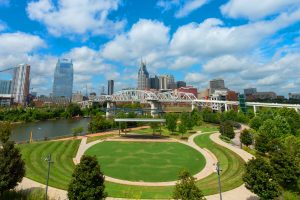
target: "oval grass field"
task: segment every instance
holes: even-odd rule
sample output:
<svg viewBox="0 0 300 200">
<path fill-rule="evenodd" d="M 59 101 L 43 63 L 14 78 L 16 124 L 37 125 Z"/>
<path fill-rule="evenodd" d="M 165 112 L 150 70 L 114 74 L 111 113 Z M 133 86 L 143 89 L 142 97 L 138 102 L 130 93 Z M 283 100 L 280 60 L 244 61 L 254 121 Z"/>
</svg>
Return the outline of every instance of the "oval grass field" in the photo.
<svg viewBox="0 0 300 200">
<path fill-rule="evenodd" d="M 204 168 L 206 162 L 204 157 L 201 153 L 186 145 L 175 142 L 130 142 L 106 141 L 97 144 L 88 149 L 85 153 L 87 155 L 95 155 L 105 175 L 115 178 L 125 180 L 134 181 L 157 182 L 173 181 L 178 179 L 179 172 L 183 169 L 187 169 L 192 174 L 196 174 Z"/>
</svg>

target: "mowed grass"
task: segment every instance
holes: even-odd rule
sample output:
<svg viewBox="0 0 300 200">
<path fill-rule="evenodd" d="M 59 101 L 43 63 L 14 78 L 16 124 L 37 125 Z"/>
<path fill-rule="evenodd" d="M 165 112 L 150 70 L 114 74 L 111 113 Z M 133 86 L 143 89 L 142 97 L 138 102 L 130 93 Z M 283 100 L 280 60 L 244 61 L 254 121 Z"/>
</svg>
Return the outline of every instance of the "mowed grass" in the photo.
<svg viewBox="0 0 300 200">
<path fill-rule="evenodd" d="M 181 170 L 186 169 L 192 174 L 195 174 L 201 171 L 204 167 L 206 162 L 204 156 L 194 149 L 186 145 L 180 143 L 174 142 L 126 142 L 107 141 L 97 144 L 88 149 L 85 154 L 87 155 L 96 156 L 105 175 L 115 178 L 132 181 L 160 182 L 177 180 L 178 175 Z"/>
<path fill-rule="evenodd" d="M 50 185 L 58 188 L 67 189 L 70 178 L 74 168 L 72 161 L 73 156 L 66 156 L 66 150 L 65 150 L 67 143 L 56 146 L 58 147 L 64 144 L 65 148 L 54 148 L 57 142 L 41 142 L 39 143 L 18 145 L 21 147 L 22 153 L 25 159 L 27 171 L 27 175 L 26 176 L 39 182 L 45 183 L 46 171 L 46 164 L 44 158 L 49 150 L 51 144 L 52 153 L 56 152 L 56 158 L 55 162 L 52 166 L 52 172 L 57 171 L 53 166 L 58 165 L 60 173 L 51 173 Z M 204 134 L 195 138 L 195 141 L 200 147 L 208 149 L 215 154 L 221 165 L 222 170 L 221 175 L 221 179 L 222 191 L 227 191 L 236 188 L 242 184 L 242 175 L 244 167 L 244 162 L 238 155 L 226 148 L 216 144 L 209 139 L 210 134 Z M 136 199 L 142 198 L 151 199 L 171 199 L 174 187 L 155 187 L 133 186 L 118 184 L 105 181 L 106 189 L 109 196 L 114 197 Z M 218 193 L 218 183 L 216 174 L 213 174 L 197 182 L 198 185 L 205 195 L 209 195 Z M 63 164 L 68 165 L 69 170 L 65 170 L 61 172 L 66 166 L 60 166 Z M 78 147 L 79 141 L 64 141 L 66 142 L 75 143 Z M 29 151 L 31 152 L 32 159 L 28 159 Z M 59 179 L 64 180 L 63 182 L 56 181 Z M 127 171 L 120 169 L 124 174 Z M 151 173 L 157 173 L 154 169 Z M 73 143 L 74 151 L 75 153 L 76 151 Z M 47 145 L 43 143 L 49 143 Z M 60 160 L 58 163 L 57 159 Z"/>
<path fill-rule="evenodd" d="M 40 142 L 31 144 L 22 144 L 18 145 L 22 153 L 22 157 L 25 161 L 26 165 L 26 177 L 41 183 L 45 184 L 46 180 L 48 165 L 45 159 L 50 152 L 51 156 L 54 163 L 51 166 L 49 184 L 51 186 L 62 189 L 66 189 L 71 179 L 74 167 L 73 158 L 76 154 L 81 140 L 68 140 L 66 141 Z"/>
<path fill-rule="evenodd" d="M 199 131 L 204 132 L 202 133 L 209 132 L 218 131 L 218 127 L 217 126 L 212 124 L 204 123 L 203 125 L 199 126 L 194 126 L 192 130 L 188 130 L 186 134 L 183 135 L 186 137 L 187 137 L 193 134 L 197 131 Z M 180 134 L 177 130 L 173 133 L 170 133 L 170 132 L 166 127 L 162 126 L 161 129 L 161 134 L 164 136 L 168 136 L 176 138 L 180 138 L 181 136 L 181 132 Z M 129 132 L 140 134 L 149 134 L 147 135 L 153 134 L 153 129 L 149 127 L 150 128 L 143 128 L 136 130 L 131 131 Z M 159 134 L 159 130 L 157 130 L 156 129 L 155 134 Z M 180 137 L 175 137 L 178 136 Z"/>
</svg>

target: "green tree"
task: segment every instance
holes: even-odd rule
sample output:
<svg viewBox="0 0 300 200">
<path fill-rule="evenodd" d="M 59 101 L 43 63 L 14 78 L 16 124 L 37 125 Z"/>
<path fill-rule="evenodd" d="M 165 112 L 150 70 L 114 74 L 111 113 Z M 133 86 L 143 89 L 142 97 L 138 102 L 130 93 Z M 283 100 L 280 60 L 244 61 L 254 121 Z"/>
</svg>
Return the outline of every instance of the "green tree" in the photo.
<svg viewBox="0 0 300 200">
<path fill-rule="evenodd" d="M 81 134 L 83 131 L 84 130 L 82 126 L 78 127 L 72 129 L 73 135 L 75 137 Z"/>
<path fill-rule="evenodd" d="M 166 113 L 166 126 L 168 130 L 172 133 L 174 133 L 175 129 L 176 131 L 177 123 L 177 115 L 172 113 L 168 113 L 167 115 Z"/>
<path fill-rule="evenodd" d="M 258 131 L 260 127 L 263 123 L 263 121 L 261 117 L 260 116 L 256 116 L 252 118 L 249 123 L 250 127 L 255 130 Z"/>
<path fill-rule="evenodd" d="M 286 189 L 292 188 L 296 188 L 297 184 L 300 179 L 300 170 L 299 159 L 295 158 L 290 152 L 283 147 L 279 150 L 274 152 L 271 156 L 270 163 L 273 168 L 274 177 L 281 186 Z"/>
<path fill-rule="evenodd" d="M 233 139 L 235 137 L 235 133 L 231 122 L 229 121 L 224 121 L 226 122 L 222 122 L 220 125 L 219 130 L 222 135 L 227 137 L 231 139 Z"/>
<path fill-rule="evenodd" d="M 3 192 L 14 188 L 23 178 L 25 174 L 25 164 L 23 160 L 22 159 L 19 149 L 17 149 L 12 141 L 8 141 L 11 133 L 11 125 L 7 122 L 1 122 L 0 125 L 0 142 L 2 145 L 2 149 L 0 146 L 0 198 L 3 193 Z"/>
<path fill-rule="evenodd" d="M 80 115 L 82 115 L 82 112 L 79 105 L 77 104 L 72 103 L 68 105 L 66 109 L 66 117 L 69 118 Z"/>
<path fill-rule="evenodd" d="M 199 126 L 201 126 L 203 123 L 203 119 L 201 113 L 196 109 L 194 109 L 191 113 L 192 120 L 194 125 Z"/>
<path fill-rule="evenodd" d="M 192 130 L 194 125 L 193 122 L 192 118 L 190 114 L 186 112 L 182 112 L 184 113 L 181 113 L 180 118 L 181 123 L 183 123 L 188 130 Z"/>
<path fill-rule="evenodd" d="M 156 131 L 159 127 L 159 125 L 160 124 L 154 122 L 150 123 L 150 125 L 151 129 L 152 127 L 153 135 L 154 135 Z"/>
<path fill-rule="evenodd" d="M 68 198 L 71 200 L 80 200 L 84 199 L 93 200 L 105 199 L 107 195 L 104 190 L 105 190 L 105 187 L 104 182 L 105 178 L 103 174 L 100 169 L 100 167 L 97 161 L 96 157 L 89 156 L 83 155 L 81 159 L 79 164 L 75 167 L 74 172 L 73 171 L 71 182 L 68 188 Z"/>
<path fill-rule="evenodd" d="M 262 158 L 258 156 L 258 158 L 248 161 L 245 166 L 245 172 L 243 175 L 243 181 L 244 181 L 247 188 L 251 191 L 259 196 L 262 200 L 266 200 L 273 199 L 279 196 L 280 194 L 280 187 L 276 180 L 274 178 L 272 173 L 272 169 L 271 165 Z"/>
<path fill-rule="evenodd" d="M 178 126 L 178 132 L 181 133 L 182 137 L 183 137 L 183 136 L 187 131 L 186 125 L 185 124 L 181 122 Z"/>
<path fill-rule="evenodd" d="M 251 145 L 253 142 L 253 136 L 249 130 L 248 129 L 244 129 L 241 133 L 240 135 L 240 139 L 241 143 L 247 146 Z"/>
<path fill-rule="evenodd" d="M 184 170 L 184 171 L 181 172 L 179 176 L 179 180 L 176 184 L 173 194 L 173 198 L 175 199 L 188 200 L 205 200 L 205 198 L 201 190 L 197 187 L 195 183 L 195 179 L 189 172 Z"/>
</svg>

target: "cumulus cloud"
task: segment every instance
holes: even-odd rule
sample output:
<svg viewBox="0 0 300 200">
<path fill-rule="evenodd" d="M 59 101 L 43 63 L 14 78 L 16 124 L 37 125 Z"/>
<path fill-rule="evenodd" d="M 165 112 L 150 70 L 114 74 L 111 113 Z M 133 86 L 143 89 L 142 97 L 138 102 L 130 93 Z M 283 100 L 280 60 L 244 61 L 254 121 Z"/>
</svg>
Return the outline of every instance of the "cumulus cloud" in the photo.
<svg viewBox="0 0 300 200">
<path fill-rule="evenodd" d="M 18 32 L 14 33 L 4 33 L 0 34 L 0 54 L 4 55 L 5 54 L 9 54 L 11 53 L 16 54 L 20 54 L 34 51 L 35 50 L 42 47 L 45 47 L 45 42 L 38 36 L 25 33 L 21 32 Z"/>
<path fill-rule="evenodd" d="M 204 74 L 198 73 L 187 73 L 185 76 L 184 80 L 188 83 L 192 84 L 196 84 L 203 83 L 207 84 L 208 79 Z"/>
<path fill-rule="evenodd" d="M 104 45 L 102 53 L 103 57 L 112 60 L 129 64 L 135 63 L 142 58 L 151 63 L 162 57 L 165 53 L 168 45 L 169 39 L 169 28 L 162 23 L 157 21 L 150 20 L 140 19 L 137 23 L 133 25 L 131 29 L 126 33 L 117 36 L 111 41 Z"/>
<path fill-rule="evenodd" d="M 165 12 L 172 9 L 172 8 L 176 8 L 177 10 L 175 13 L 175 17 L 178 18 L 182 18 L 188 16 L 189 14 L 203 6 L 205 4 L 209 2 L 209 0 L 160 0 L 157 2 L 157 6 L 162 9 L 162 12 Z"/>
<path fill-rule="evenodd" d="M 243 59 L 239 59 L 234 56 L 230 55 L 225 55 L 209 60 L 203 67 L 203 68 L 206 72 L 213 73 L 219 73 L 236 72 L 240 71 L 246 67 L 250 67 L 250 63 L 244 58 Z"/>
<path fill-rule="evenodd" d="M 264 18 L 271 15 L 278 14 L 285 10 L 289 10 L 290 11 L 300 6 L 300 1 L 298 0 L 285 0 L 281 1 L 267 0 L 230 0 L 229 2 L 222 6 L 221 7 L 221 12 L 225 15 L 234 18 L 244 18 L 252 20 L 256 20 Z"/>
<path fill-rule="evenodd" d="M 201 7 L 209 1 L 207 0 L 191 0 L 189 1 L 185 1 L 185 2 L 180 9 L 176 12 L 175 17 L 180 18 L 187 16 L 192 12 L 196 10 Z"/>
<path fill-rule="evenodd" d="M 46 25 L 47 28 L 50 33 L 56 36 L 59 36 L 64 34 L 69 35 L 76 34 L 81 35 L 90 33 L 96 35 L 110 35 L 116 33 L 122 29 L 124 25 L 124 21 L 113 21 L 109 19 L 109 14 L 113 11 L 117 10 L 121 1 L 117 0 L 59 0 L 57 4 L 52 0 L 41 0 L 28 3 L 27 8 L 27 12 L 30 19 L 38 21 Z"/>
<path fill-rule="evenodd" d="M 170 69 L 172 69 L 176 70 L 192 66 L 192 65 L 197 63 L 198 61 L 198 59 L 193 57 L 185 56 L 180 57 L 176 58 L 175 62 L 171 65 Z"/>
<path fill-rule="evenodd" d="M 180 55 L 199 56 L 210 57 L 227 54 L 248 52 L 249 50 L 253 50 L 262 40 L 274 34 L 278 31 L 300 20 L 300 9 L 289 14 L 284 13 L 272 20 L 265 20 L 238 26 L 228 27 L 224 26 L 224 24 L 221 20 L 213 18 L 207 19 L 203 22 L 199 24 L 195 23 L 191 23 L 180 27 L 174 34 L 170 44 L 171 52 L 175 55 Z"/>
</svg>

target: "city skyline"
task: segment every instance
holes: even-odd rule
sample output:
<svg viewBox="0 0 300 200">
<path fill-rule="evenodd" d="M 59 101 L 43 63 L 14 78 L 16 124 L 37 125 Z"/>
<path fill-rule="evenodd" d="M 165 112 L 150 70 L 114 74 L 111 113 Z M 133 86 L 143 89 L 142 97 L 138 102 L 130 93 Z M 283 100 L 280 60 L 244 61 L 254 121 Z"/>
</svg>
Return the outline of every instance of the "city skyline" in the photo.
<svg viewBox="0 0 300 200">
<path fill-rule="evenodd" d="M 287 1 L 283 3 L 272 2 L 272 6 L 268 5 L 262 6 L 261 10 L 255 10 L 256 3 L 245 3 L 242 7 L 239 0 L 205 1 L 161 1 L 123 1 L 113 0 L 107 1 L 106 7 L 96 3 L 92 0 L 85 0 L 85 5 L 94 5 L 80 7 L 80 1 L 73 1 L 72 5 L 63 0 L 59 0 L 62 4 L 52 0 L 42 1 L 0 1 L 0 70 L 23 63 L 28 63 L 31 67 L 31 87 L 39 94 L 49 94 L 52 90 L 54 69 L 57 59 L 61 57 L 67 57 L 73 60 L 74 68 L 74 86 L 73 91 L 83 91 L 86 84 L 95 88 L 95 92 L 99 93 L 101 86 L 107 84 L 107 80 L 115 80 L 115 92 L 125 87 L 136 87 L 139 62 L 141 58 L 146 61 L 149 74 L 173 74 L 176 80 L 182 80 L 200 89 L 207 89 L 209 80 L 216 78 L 223 78 L 228 88 L 241 92 L 245 88 L 254 87 L 261 91 L 272 91 L 287 96 L 289 92 L 300 92 L 299 80 L 300 56 L 299 50 L 300 44 L 299 34 L 300 10 L 300 3 L 296 1 Z M 79 22 L 75 11 L 79 8 L 83 11 Z M 107 13 L 101 23 L 97 16 L 102 13 Z M 0 79 L 5 75 L 1 74 Z"/>
</svg>

